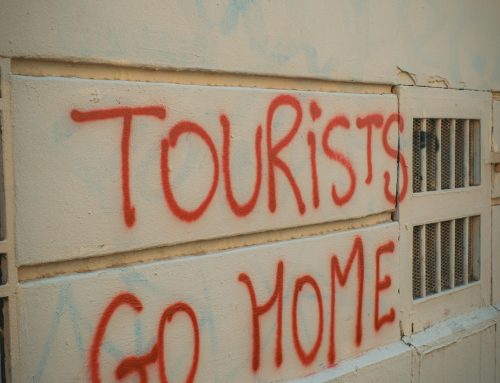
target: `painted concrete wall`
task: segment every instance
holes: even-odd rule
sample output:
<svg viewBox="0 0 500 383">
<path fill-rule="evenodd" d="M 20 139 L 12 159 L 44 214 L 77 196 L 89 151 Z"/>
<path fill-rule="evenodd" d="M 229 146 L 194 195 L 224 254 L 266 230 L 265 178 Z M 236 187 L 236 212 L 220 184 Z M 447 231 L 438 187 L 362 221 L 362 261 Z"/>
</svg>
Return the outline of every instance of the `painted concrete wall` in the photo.
<svg viewBox="0 0 500 383">
<path fill-rule="evenodd" d="M 434 1 L 402 3 L 397 1 L 347 1 L 334 2 L 316 0 L 305 3 L 298 1 L 222 1 L 214 3 L 209 1 L 151 2 L 138 13 L 135 2 L 111 1 L 46 1 L 40 2 L 4 0 L 0 23 L 1 51 L 4 55 L 42 58 L 79 60 L 167 68 L 177 68 L 308 77 L 373 83 L 412 84 L 475 89 L 500 89 L 498 38 L 498 22 L 500 11 L 495 0 L 476 2 L 464 1 Z"/>
<path fill-rule="evenodd" d="M 17 206 L 17 239 L 19 264 L 32 264 L 266 230 L 360 217 L 390 210 L 395 204 L 385 193 L 384 173 L 393 179 L 388 192 L 395 194 L 396 160 L 388 149 L 397 147 L 397 104 L 395 95 L 347 95 L 312 92 L 284 92 L 230 88 L 97 81 L 36 79 L 20 76 L 12 79 L 12 97 L 18 101 L 14 106 Z M 375 118 L 382 124 L 367 136 Z M 33 172 L 33 164 L 45 171 Z"/>
<path fill-rule="evenodd" d="M 0 55 L 3 176 L 0 253 L 3 283 L 0 287 L 6 338 L 6 379 L 13 382 L 184 382 L 500 382 L 500 127 L 500 6 L 497 2 L 295 1 L 150 2 L 139 7 L 131 2 L 23 1 L 0 0 Z M 480 216 L 480 280 L 419 300 L 412 297 L 413 226 L 473 216 Z M 418 118 L 474 120 L 480 125 L 480 185 L 419 195 L 413 189 L 413 123 Z"/>
<path fill-rule="evenodd" d="M 113 381 L 113 377 L 139 374 L 144 367 L 153 382 L 165 375 L 174 381 L 182 381 L 189 373 L 199 381 L 239 382 L 252 380 L 271 381 L 306 375 L 383 343 L 399 340 L 399 328 L 396 316 L 398 283 L 397 276 L 397 224 L 390 224 L 326 236 L 245 248 L 212 255 L 160 262 L 139 267 L 132 266 L 79 276 L 70 276 L 26 283 L 20 291 L 20 299 L 25 306 L 20 319 L 26 326 L 21 339 L 23 381 L 29 381 L 33 375 L 36 381 L 83 381 L 89 374 L 93 380 Z"/>
</svg>

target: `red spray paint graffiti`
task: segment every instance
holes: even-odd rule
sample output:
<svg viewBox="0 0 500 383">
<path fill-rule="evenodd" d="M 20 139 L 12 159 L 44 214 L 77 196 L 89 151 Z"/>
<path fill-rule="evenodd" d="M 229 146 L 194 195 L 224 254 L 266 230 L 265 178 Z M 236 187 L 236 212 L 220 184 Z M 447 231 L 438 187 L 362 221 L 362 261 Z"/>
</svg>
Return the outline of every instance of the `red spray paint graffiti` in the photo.
<svg viewBox="0 0 500 383">
<path fill-rule="evenodd" d="M 322 293 L 317 280 L 311 275 L 306 274 L 295 280 L 291 312 L 292 328 L 292 339 L 298 359 L 304 366 L 308 366 L 316 360 L 323 339 L 324 321 L 324 311 Z M 343 270 L 337 255 L 332 255 L 330 259 L 331 278 L 330 301 L 330 333 L 328 339 L 328 352 L 325 358 L 330 366 L 334 365 L 336 361 L 336 343 L 335 339 L 336 325 L 336 298 L 338 293 L 336 288 L 337 282 L 342 287 L 346 285 L 354 265 L 357 260 L 357 273 L 354 278 L 357 282 L 357 297 L 354 346 L 360 347 L 363 341 L 363 302 L 365 298 L 364 282 L 365 278 L 365 254 L 362 236 L 356 236 L 353 243 L 352 248 Z M 252 328 L 252 370 L 257 373 L 261 364 L 261 346 L 260 317 L 276 306 L 276 324 L 275 367 L 279 368 L 283 362 L 282 348 L 283 326 L 283 318 L 284 262 L 280 261 L 277 266 L 275 289 L 270 298 L 262 305 L 258 305 L 254 286 L 249 275 L 245 273 L 240 274 L 238 280 L 247 286 L 251 304 Z M 314 343 L 309 351 L 304 350 L 298 331 L 300 319 L 298 315 L 299 296 L 302 290 L 307 285 L 312 288 L 317 305 L 318 321 L 318 326 Z M 388 241 L 376 249 L 376 284 L 374 292 L 375 310 L 375 331 L 379 332 L 384 325 L 395 321 L 395 311 L 392 307 L 388 313 L 380 316 L 379 310 L 380 296 L 381 291 L 391 287 L 391 277 L 387 274 L 381 282 L 380 277 L 380 258 L 382 254 L 394 252 L 395 245 L 393 241 Z"/>
<path fill-rule="evenodd" d="M 136 218 L 135 209 L 131 201 L 130 190 L 130 177 L 129 173 L 130 165 L 129 165 L 131 133 L 132 129 L 132 118 L 135 116 L 148 116 L 155 117 L 161 120 L 165 119 L 166 115 L 166 108 L 163 106 L 148 106 L 144 107 L 122 107 L 106 109 L 101 109 L 83 112 L 74 109 L 71 113 L 71 118 L 76 122 L 88 122 L 95 121 L 118 118 L 123 118 L 123 123 L 121 145 L 122 188 L 123 212 L 125 222 L 128 227 L 133 227 Z"/>
<path fill-rule="evenodd" d="M 331 310 L 330 333 L 330 337 L 328 357 L 328 364 L 333 365 L 336 359 L 335 336 L 335 331 L 336 293 L 336 285 L 337 279 L 341 286 L 345 286 L 347 282 L 350 272 L 356 258 L 358 259 L 357 274 L 358 289 L 357 292 L 356 320 L 356 333 L 355 342 L 358 347 L 361 345 L 363 334 L 362 314 L 364 291 L 364 252 L 362 239 L 358 236 L 354 241 L 353 247 L 343 272 L 338 258 L 335 254 L 331 258 Z"/>
<path fill-rule="evenodd" d="M 161 167 L 162 183 L 165 199 L 172 212 L 180 219 L 187 222 L 191 222 L 197 220 L 204 213 L 214 196 L 218 184 L 219 172 L 219 168 L 217 152 L 215 145 L 206 131 L 198 124 L 188 121 L 182 121 L 175 125 L 169 133 L 168 139 L 166 138 L 162 141 L 161 162 Z M 212 157 L 214 172 L 212 179 L 212 184 L 208 193 L 205 198 L 195 210 L 191 211 L 186 210 L 179 205 L 174 195 L 169 175 L 170 171 L 169 162 L 169 153 L 170 147 L 174 148 L 179 137 L 183 134 L 189 133 L 195 134 L 199 136 L 209 149 Z"/>
<path fill-rule="evenodd" d="M 378 174 L 374 171 L 372 146 L 375 141 L 375 133 L 377 129 L 382 131 L 380 137 L 385 156 L 401 164 L 400 190 L 395 191 L 396 179 L 390 175 L 389 169 L 383 169 L 384 187 L 381 191 L 390 204 L 403 201 L 407 193 L 408 175 L 406 160 L 399 150 L 390 143 L 389 134 L 396 125 L 399 132 L 404 132 L 404 120 L 397 112 L 386 117 L 377 113 L 370 113 L 356 118 L 355 122 L 358 129 L 352 131 L 349 118 L 341 114 L 330 117 L 324 126 L 320 124 L 325 114 L 319 103 L 313 100 L 309 104 L 309 115 L 307 119 L 315 127 L 301 135 L 305 120 L 302 105 L 298 98 L 292 95 L 284 94 L 271 99 L 267 109 L 265 124 L 257 124 L 255 132 L 255 182 L 249 199 L 244 204 L 236 200 L 231 179 L 231 121 L 226 112 L 219 115 L 219 122 L 222 128 L 222 142 L 215 142 L 205 127 L 193 121 L 182 121 L 173 125 L 159 145 L 161 179 L 166 204 L 174 216 L 185 222 L 192 222 L 201 219 L 210 206 L 219 186 L 219 175 L 222 171 L 227 206 L 236 217 L 246 217 L 252 213 L 259 200 L 263 175 L 262 136 L 265 134 L 266 151 L 264 156 L 267 163 L 267 205 L 270 213 L 276 212 L 279 206 L 277 188 L 286 179 L 285 187 L 290 190 L 295 200 L 299 214 L 304 215 L 307 211 L 307 205 L 304 199 L 304 185 L 300 185 L 290 165 L 283 159 L 285 151 L 305 136 L 305 143 L 309 148 L 309 162 L 311 174 L 312 208 L 317 209 L 321 206 L 320 193 L 321 187 L 326 185 L 321 178 L 326 176 L 318 171 L 318 161 L 321 155 L 344 168 L 349 180 L 347 190 L 342 190 L 335 182 L 331 184 L 331 203 L 338 208 L 345 208 L 356 194 L 359 187 L 357 172 L 349 155 L 349 148 L 342 149 L 334 146 L 336 132 L 340 129 L 351 135 L 366 129 L 366 168 L 365 187 L 369 187 Z M 180 136 L 192 133 L 205 144 L 210 153 L 213 171 L 206 176 L 211 180 L 210 187 L 201 203 L 195 209 L 189 210 L 181 207 L 175 196 L 175 185 L 171 183 L 170 155 Z M 153 117 L 160 120 L 166 120 L 166 106 L 142 106 L 140 107 L 122 107 L 84 111 L 74 109 L 70 115 L 74 122 L 81 123 L 89 123 L 104 120 L 121 118 L 123 122 L 121 140 L 121 168 L 123 211 L 124 222 L 128 228 L 133 227 L 136 221 L 136 213 L 135 206 L 132 202 L 130 182 L 130 160 L 132 119 L 140 117 Z M 273 137 L 276 115 L 283 112 L 292 113 L 293 117 L 289 127 L 280 138 Z M 321 145 L 318 144 L 316 128 L 322 129 L 321 133 Z M 278 177 L 279 172 L 283 177 Z"/>
<path fill-rule="evenodd" d="M 160 382 L 164 383 L 168 382 L 165 360 L 166 356 L 164 352 L 166 322 L 170 322 L 177 313 L 183 313 L 187 315 L 193 327 L 194 345 L 191 367 L 186 379 L 186 383 L 192 383 L 195 378 L 199 360 L 200 344 L 200 335 L 198 323 L 195 311 L 186 303 L 180 301 L 169 306 L 164 310 L 159 322 L 157 334 L 157 343 L 155 343 L 150 352 L 140 356 L 130 356 L 123 359 L 119 364 L 115 371 L 115 379 L 120 380 L 134 373 L 138 375 L 141 383 L 148 383 L 147 367 L 156 363 L 158 370 Z M 121 293 L 114 298 L 108 305 L 101 316 L 90 348 L 89 359 L 90 379 L 92 383 L 101 383 L 100 358 L 103 343 L 109 323 L 114 313 L 122 306 L 129 306 L 136 312 L 140 312 L 144 309 L 141 301 L 134 295 L 130 293 Z"/>
<path fill-rule="evenodd" d="M 250 328 L 250 370 L 259 374 L 264 364 L 280 370 L 286 362 L 283 347 L 285 336 L 293 348 L 296 358 L 288 362 L 299 362 L 306 368 L 316 362 L 322 362 L 330 366 L 335 365 L 337 358 L 337 344 L 336 335 L 340 330 L 345 334 L 350 327 L 353 331 L 352 346 L 356 348 L 362 346 L 366 333 L 375 334 L 396 321 L 396 312 L 393 307 L 380 311 L 388 292 L 393 297 L 391 275 L 383 272 L 382 257 L 395 253 L 395 244 L 393 240 L 384 241 L 368 250 L 361 235 L 356 235 L 352 240 L 349 251 L 341 255 L 333 253 L 322 259 L 328 262 L 329 272 L 322 276 L 310 274 L 287 275 L 285 261 L 279 260 L 271 274 L 274 284 L 268 296 L 258 296 L 259 287 L 248 273 L 240 272 L 235 282 L 244 286 L 249 298 L 249 313 L 248 324 Z M 118 362 L 113 374 L 118 381 L 135 375 L 141 383 L 147 383 L 155 369 L 161 382 L 168 382 L 167 360 L 169 356 L 165 352 L 167 342 L 168 324 L 175 317 L 188 321 L 192 329 L 187 329 L 193 340 L 193 349 L 190 355 L 190 366 L 185 376 L 185 382 L 194 382 L 200 360 L 200 345 L 202 336 L 195 308 L 184 302 L 176 302 L 166 307 L 161 314 L 155 333 L 155 341 L 147 353 L 140 355 L 130 355 Z M 102 371 L 109 369 L 109 362 L 102 366 L 104 344 L 112 320 L 119 310 L 130 311 L 134 314 L 141 314 L 144 308 L 140 298 L 129 292 L 123 292 L 114 297 L 102 312 L 97 324 L 89 352 L 89 373 L 91 382 L 98 383 L 102 382 Z M 262 341 L 264 319 L 274 324 L 272 348 L 274 354 L 271 362 L 265 359 Z M 317 327 L 312 329 L 311 341 L 306 346 L 303 337 L 305 333 L 300 331 L 312 319 L 316 318 Z M 366 290 L 367 271 L 373 272 L 374 288 Z M 356 319 L 343 322 L 338 325 L 340 308 L 343 319 L 346 313 Z M 305 311 L 301 309 L 306 301 L 312 302 L 312 309 Z M 357 302 L 349 306 L 340 305 L 346 298 Z M 373 318 L 373 326 L 365 326 L 365 318 Z M 369 308 L 374 301 L 373 311 Z M 363 307 L 369 311 L 365 313 Z"/>
<path fill-rule="evenodd" d="M 283 290 L 283 275 L 284 269 L 283 262 L 279 262 L 277 268 L 276 287 L 270 299 L 265 304 L 258 306 L 254 288 L 250 278 L 247 274 L 243 273 L 240 274 L 238 279 L 247 286 L 250 296 L 252 311 L 253 348 L 252 357 L 252 367 L 254 371 L 258 371 L 260 364 L 260 326 L 259 317 L 269 311 L 276 302 L 277 306 L 277 313 L 276 317 L 277 325 L 276 337 L 275 356 L 275 364 L 277 368 L 282 365 L 282 324 Z"/>
<path fill-rule="evenodd" d="M 323 330 L 323 306 L 321 292 L 318 284 L 314 278 L 310 275 L 304 275 L 296 280 L 295 284 L 292 307 L 292 332 L 294 345 L 300 360 L 306 366 L 312 363 L 315 359 L 321 345 Z M 304 350 L 299 337 L 297 308 L 299 295 L 303 287 L 307 284 L 311 286 L 315 292 L 318 309 L 318 318 L 319 316 L 318 324 L 317 335 L 313 346 L 309 352 L 304 351 Z"/>
<path fill-rule="evenodd" d="M 323 148 L 326 155 L 333 160 L 338 162 L 345 167 L 348 172 L 350 179 L 350 185 L 348 191 L 340 197 L 337 192 L 336 185 L 332 185 L 331 192 L 334 203 L 339 206 L 346 204 L 353 196 L 356 186 L 356 175 L 350 161 L 346 155 L 338 151 L 331 148 L 328 143 L 330 135 L 334 128 L 339 127 L 345 129 L 350 129 L 350 121 L 344 116 L 338 116 L 329 121 L 324 131 L 322 141 Z"/>
</svg>

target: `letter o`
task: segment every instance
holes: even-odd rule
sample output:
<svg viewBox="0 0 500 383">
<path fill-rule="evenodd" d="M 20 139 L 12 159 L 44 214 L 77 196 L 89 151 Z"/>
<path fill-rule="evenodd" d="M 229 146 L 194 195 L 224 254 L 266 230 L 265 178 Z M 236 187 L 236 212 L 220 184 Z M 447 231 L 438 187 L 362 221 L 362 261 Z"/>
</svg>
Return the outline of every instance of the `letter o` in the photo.
<svg viewBox="0 0 500 383">
<path fill-rule="evenodd" d="M 166 321 L 170 322 L 175 314 L 178 312 L 184 312 L 190 319 L 193 327 L 194 339 L 194 346 L 192 364 L 188 375 L 186 379 L 186 383 L 193 383 L 196 374 L 199 357 L 200 339 L 199 332 L 199 328 L 195 312 L 187 303 L 182 302 L 178 302 L 166 308 L 161 317 L 159 324 L 157 338 L 159 375 L 161 383 L 168 383 L 166 368 L 164 361 L 165 354 L 164 350 L 165 336 L 165 331 Z"/>
<path fill-rule="evenodd" d="M 193 122 L 187 121 L 181 121 L 174 126 L 171 130 L 168 137 L 163 139 L 161 145 L 161 172 L 163 192 L 167 203 L 172 212 L 180 219 L 187 222 L 191 222 L 197 220 L 205 211 L 213 198 L 218 185 L 219 171 L 219 166 L 217 153 L 215 145 L 210 137 L 204 129 L 199 125 Z M 169 166 L 169 153 L 170 147 L 175 147 L 179 137 L 183 134 L 192 133 L 198 135 L 208 147 L 211 153 L 214 169 L 213 181 L 209 191 L 206 197 L 196 209 L 190 211 L 183 208 L 178 204 L 173 194 L 169 175 L 170 171 Z"/>
<path fill-rule="evenodd" d="M 298 355 L 302 363 L 307 366 L 313 362 L 319 350 L 320 345 L 321 345 L 323 329 L 323 309 L 321 291 L 316 281 L 311 275 L 306 275 L 296 279 L 293 298 L 292 313 L 292 328 L 294 345 Z M 317 335 L 315 342 L 311 350 L 307 353 L 303 348 L 299 338 L 298 328 L 297 309 L 299 293 L 301 292 L 304 285 L 309 284 L 315 292 L 317 300 L 319 317 Z"/>
</svg>

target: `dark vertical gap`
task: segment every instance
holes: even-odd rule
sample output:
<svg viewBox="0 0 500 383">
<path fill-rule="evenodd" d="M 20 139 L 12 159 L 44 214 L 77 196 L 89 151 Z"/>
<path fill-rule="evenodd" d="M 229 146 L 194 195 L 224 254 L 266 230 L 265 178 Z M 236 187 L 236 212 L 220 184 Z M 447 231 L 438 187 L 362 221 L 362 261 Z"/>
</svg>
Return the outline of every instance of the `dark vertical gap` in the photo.
<svg viewBox="0 0 500 383">
<path fill-rule="evenodd" d="M 480 124 L 479 120 L 470 120 L 469 127 L 469 185 L 473 186 L 477 186 L 481 184 L 481 139 Z"/>
<path fill-rule="evenodd" d="M 469 282 L 478 281 L 480 278 L 480 216 L 469 217 L 468 250 L 468 278 Z"/>
<path fill-rule="evenodd" d="M 7 316 L 7 309 L 6 298 L 2 298 L 0 301 L 0 367 L 1 369 L 0 373 L 1 383 L 7 383 L 6 372 L 6 332 L 5 319 Z"/>
<path fill-rule="evenodd" d="M 7 283 L 8 281 L 8 274 L 7 261 L 6 254 L 0 254 L 0 284 L 3 285 Z"/>
</svg>

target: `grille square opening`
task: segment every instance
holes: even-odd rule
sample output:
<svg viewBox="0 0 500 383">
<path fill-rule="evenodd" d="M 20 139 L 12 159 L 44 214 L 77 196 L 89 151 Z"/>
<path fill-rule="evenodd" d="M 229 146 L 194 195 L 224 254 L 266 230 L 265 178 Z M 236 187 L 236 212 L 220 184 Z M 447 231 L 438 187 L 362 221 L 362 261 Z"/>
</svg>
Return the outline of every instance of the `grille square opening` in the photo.
<svg viewBox="0 0 500 383">
<path fill-rule="evenodd" d="M 413 256 L 412 263 L 413 269 L 412 273 L 413 283 L 413 299 L 416 300 L 451 290 L 480 280 L 480 216 L 472 216 L 426 224 L 413 227 Z"/>
<path fill-rule="evenodd" d="M 413 193 L 419 193 L 477 186 L 481 184 L 481 136 L 480 121 L 472 119 L 434 118 L 413 118 L 412 145 L 412 156 L 413 164 L 412 169 Z"/>
</svg>

